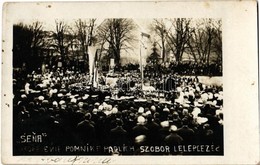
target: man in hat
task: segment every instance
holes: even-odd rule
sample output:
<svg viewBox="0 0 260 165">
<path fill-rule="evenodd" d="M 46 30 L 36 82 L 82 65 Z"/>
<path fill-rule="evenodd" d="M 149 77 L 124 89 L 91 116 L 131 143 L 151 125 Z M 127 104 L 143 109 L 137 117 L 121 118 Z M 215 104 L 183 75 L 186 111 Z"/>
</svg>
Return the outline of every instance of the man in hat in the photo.
<svg viewBox="0 0 260 165">
<path fill-rule="evenodd" d="M 174 111 L 172 115 L 172 124 L 176 126 L 178 128 L 180 128 L 182 126 L 182 122 L 179 116 L 179 113 L 175 111 Z"/>
<path fill-rule="evenodd" d="M 117 127 L 116 125 L 116 127 L 110 130 L 110 144 L 116 146 L 122 146 L 124 144 L 128 144 L 127 133 L 127 131 L 122 127 L 123 125 L 123 123 L 121 119 L 117 119 L 116 122 Z"/>
<path fill-rule="evenodd" d="M 86 113 L 84 117 L 84 120 L 79 123 L 78 123 L 77 127 L 77 131 L 82 143 L 85 144 L 93 144 L 95 141 L 95 128 L 91 121 L 91 115 L 90 113 Z"/>
<path fill-rule="evenodd" d="M 178 135 L 177 131 L 177 127 L 174 125 L 173 124 L 170 128 L 170 133 L 169 135 L 165 137 L 164 141 L 166 144 L 166 145 L 170 146 L 170 148 L 171 154 L 175 155 L 178 154 L 182 154 L 179 152 L 174 152 L 174 151 L 173 147 L 176 146 L 177 146 L 183 143 L 183 139 L 182 137 Z"/>
<path fill-rule="evenodd" d="M 195 133 L 190 127 L 189 129 L 188 123 L 189 125 L 188 120 L 189 119 L 183 118 L 182 123 L 183 121 L 183 126 L 178 130 L 178 134 L 183 138 L 183 143 L 188 145 L 193 144 L 195 135 Z"/>
<path fill-rule="evenodd" d="M 153 119 L 152 115 L 150 113 L 147 117 L 147 123 L 145 125 L 148 129 L 147 136 L 147 140 L 150 145 L 159 145 L 160 136 L 159 135 L 159 131 L 160 127 Z"/>
<path fill-rule="evenodd" d="M 137 119 L 137 123 L 135 127 L 132 129 L 133 131 L 132 133 L 134 138 L 140 135 L 147 135 L 148 130 L 146 126 L 145 128 L 145 118 L 143 116 L 139 116 Z"/>
<path fill-rule="evenodd" d="M 164 142 L 162 141 L 166 138 L 165 137 L 169 135 L 169 127 L 170 129 L 169 121 L 167 120 L 165 121 L 163 121 L 160 123 L 161 127 L 159 130 L 160 140 L 160 142 Z"/>
</svg>

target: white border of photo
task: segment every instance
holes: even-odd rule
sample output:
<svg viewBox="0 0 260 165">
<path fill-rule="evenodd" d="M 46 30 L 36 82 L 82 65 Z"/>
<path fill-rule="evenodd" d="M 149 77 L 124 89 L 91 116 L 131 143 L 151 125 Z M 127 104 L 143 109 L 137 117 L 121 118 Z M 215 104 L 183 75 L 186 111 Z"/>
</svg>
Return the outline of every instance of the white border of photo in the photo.
<svg viewBox="0 0 260 165">
<path fill-rule="evenodd" d="M 2 88 L 1 99 L 2 103 L 1 120 L 1 155 L 3 164 L 110 164 L 259 164 L 259 123 L 258 100 L 258 76 L 257 21 L 257 1 L 215 1 L 176 1 L 136 2 L 132 1 L 124 2 L 96 2 L 92 1 L 88 2 L 39 2 L 5 3 L 3 7 L 2 34 Z M 27 156 L 12 156 L 12 100 L 13 96 L 12 89 L 12 30 L 13 24 L 20 20 L 54 19 L 55 18 L 66 19 L 89 18 L 113 18 L 175 18 L 179 17 L 190 18 L 222 18 L 223 44 L 223 80 L 224 102 L 224 156 L 116 156 Z"/>
</svg>

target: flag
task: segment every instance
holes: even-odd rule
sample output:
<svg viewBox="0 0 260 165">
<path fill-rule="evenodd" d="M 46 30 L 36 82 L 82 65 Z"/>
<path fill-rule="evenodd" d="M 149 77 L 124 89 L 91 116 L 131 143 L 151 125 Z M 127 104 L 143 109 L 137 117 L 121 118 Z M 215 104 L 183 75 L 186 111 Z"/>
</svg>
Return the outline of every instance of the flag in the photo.
<svg viewBox="0 0 260 165">
<path fill-rule="evenodd" d="M 150 38 L 150 35 L 146 33 L 142 32 L 141 31 L 141 36 L 144 37 Z"/>
<path fill-rule="evenodd" d="M 95 62 L 96 48 L 97 47 L 91 46 L 88 47 L 88 51 L 89 59 L 88 57 L 89 61 L 89 70 L 90 78 L 90 82 L 93 83 L 92 81 L 93 81 L 94 72 Z"/>
<path fill-rule="evenodd" d="M 146 57 L 142 55 L 142 47 L 143 48 L 145 48 L 145 51 L 143 52 L 145 55 L 147 50 L 146 41 L 148 40 L 144 40 L 144 36 L 145 37 L 148 39 L 150 39 L 150 35 L 146 33 L 142 32 L 141 33 L 140 48 L 140 64 L 141 78 L 142 90 L 143 88 L 144 83 L 143 85 L 144 74 L 143 72 L 144 68 L 143 70 L 144 65 L 143 62 L 143 58 Z M 144 61 L 145 63 L 145 60 Z"/>
</svg>

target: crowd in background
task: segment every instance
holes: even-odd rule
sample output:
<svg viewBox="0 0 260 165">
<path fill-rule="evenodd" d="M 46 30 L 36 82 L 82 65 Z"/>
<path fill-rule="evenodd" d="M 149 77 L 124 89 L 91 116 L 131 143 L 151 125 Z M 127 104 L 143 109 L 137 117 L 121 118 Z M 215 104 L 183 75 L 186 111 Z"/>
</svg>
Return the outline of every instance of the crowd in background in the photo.
<svg viewBox="0 0 260 165">
<path fill-rule="evenodd" d="M 58 70 L 54 71 L 47 70 L 43 73 L 33 72 L 29 74 L 14 74 L 13 87 L 14 97 L 13 101 L 14 131 L 14 142 L 18 142 L 20 134 L 35 132 L 46 132 L 48 136 L 44 143 L 51 145 L 71 145 L 120 146 L 135 146 L 137 150 L 117 153 L 125 155 L 144 154 L 139 151 L 137 147 L 141 145 L 150 146 L 156 146 L 165 145 L 169 146 L 180 145 L 211 145 L 220 146 L 222 149 L 219 153 L 208 153 L 211 154 L 223 154 L 223 92 L 222 86 L 211 86 L 200 83 L 197 77 L 186 77 L 170 74 L 163 78 L 164 83 L 159 84 L 152 82 L 153 78 L 149 78 L 149 83 L 158 93 L 155 94 L 150 91 L 149 97 L 140 86 L 140 78 L 135 77 L 135 75 L 124 75 L 125 80 L 119 78 L 117 85 L 113 87 L 106 84 L 104 77 L 99 88 L 94 88 L 91 83 L 89 74 L 71 71 Z M 181 152 L 174 152 L 172 149 L 170 153 L 145 153 L 148 154 L 186 154 Z M 15 145 L 14 152 L 19 152 L 19 143 Z M 115 154 L 98 151 L 92 154 Z M 196 152 L 188 153 L 190 155 L 201 154 Z M 123 88 L 122 82 L 129 82 Z M 139 90 L 140 94 L 132 93 Z"/>
<path fill-rule="evenodd" d="M 145 70 L 145 75 L 149 77 L 156 77 L 162 73 L 164 74 L 177 73 L 180 75 L 187 75 L 206 76 L 222 76 L 222 69 L 220 66 L 222 65 L 214 64 L 207 65 L 205 64 L 200 64 L 192 62 L 180 62 L 178 63 L 174 62 L 170 62 L 170 63 L 154 65 L 146 65 Z"/>
</svg>

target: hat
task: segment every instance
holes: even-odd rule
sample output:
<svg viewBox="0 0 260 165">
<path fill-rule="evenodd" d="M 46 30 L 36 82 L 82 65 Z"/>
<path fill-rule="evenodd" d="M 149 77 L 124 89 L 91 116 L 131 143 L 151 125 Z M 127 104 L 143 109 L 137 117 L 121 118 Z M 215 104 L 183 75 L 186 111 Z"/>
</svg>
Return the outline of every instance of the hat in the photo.
<svg viewBox="0 0 260 165">
<path fill-rule="evenodd" d="M 150 109 L 153 111 L 156 111 L 156 108 L 153 104 Z"/>
<path fill-rule="evenodd" d="M 81 98 L 84 100 L 88 99 L 89 95 L 87 94 L 86 94 Z"/>
<path fill-rule="evenodd" d="M 197 118 L 197 123 L 200 124 L 206 123 L 208 120 L 207 118 L 201 117 L 197 117 L 196 120 Z"/>
<path fill-rule="evenodd" d="M 98 110 L 102 111 L 104 109 L 103 105 L 100 105 L 98 108 Z"/>
<path fill-rule="evenodd" d="M 57 93 L 59 91 L 57 89 L 53 89 L 52 92 L 53 93 Z"/>
<path fill-rule="evenodd" d="M 98 106 L 101 104 L 97 102 L 93 105 Z"/>
<path fill-rule="evenodd" d="M 169 127 L 169 121 L 164 121 L 159 124 L 164 128 Z"/>
<path fill-rule="evenodd" d="M 112 110 L 112 114 L 114 114 L 118 113 L 118 110 L 115 106 Z"/>
<path fill-rule="evenodd" d="M 178 112 L 174 111 L 172 115 L 174 116 L 172 117 L 178 117 L 179 116 Z"/>
<path fill-rule="evenodd" d="M 84 104 L 83 102 L 79 102 L 78 104 L 79 108 L 82 108 Z"/>
<path fill-rule="evenodd" d="M 93 114 L 97 114 L 98 111 L 95 107 L 92 112 Z"/>
<path fill-rule="evenodd" d="M 149 110 L 144 114 L 149 115 L 151 114 L 151 111 Z"/>
<path fill-rule="evenodd" d="M 53 106 L 57 107 L 58 105 L 57 101 L 53 101 L 53 104 L 52 102 Z"/>
<path fill-rule="evenodd" d="M 99 97 L 97 96 L 99 95 L 93 95 L 90 97 L 95 98 Z"/>
<path fill-rule="evenodd" d="M 27 98 L 27 97 L 24 93 L 23 95 L 22 93 L 21 98 Z"/>
<path fill-rule="evenodd" d="M 77 103 L 77 99 L 76 98 L 72 98 L 71 101 L 71 103 Z"/>
<path fill-rule="evenodd" d="M 47 100 L 43 100 L 42 103 L 44 104 L 48 104 L 50 102 Z"/>
<path fill-rule="evenodd" d="M 145 141 L 146 137 L 145 135 L 140 135 L 136 137 L 135 138 L 135 143 L 141 143 Z"/>
<path fill-rule="evenodd" d="M 139 107 L 138 112 L 139 113 L 144 113 L 144 108 L 143 107 Z"/>
<path fill-rule="evenodd" d="M 177 131 L 177 127 L 174 125 L 173 124 L 170 128 L 171 133 L 172 132 L 176 132 Z"/>
<path fill-rule="evenodd" d="M 139 116 L 137 119 L 137 122 L 140 124 L 144 124 L 145 122 L 145 118 L 143 116 Z"/>
<path fill-rule="evenodd" d="M 165 112 L 170 112 L 170 110 L 166 107 L 162 110 Z"/>
<path fill-rule="evenodd" d="M 183 104 L 184 109 L 185 108 L 189 108 L 191 106 L 188 104 Z"/>
<path fill-rule="evenodd" d="M 68 97 L 71 98 L 71 99 L 76 97 L 73 95 L 72 95 Z"/>
<path fill-rule="evenodd" d="M 56 96 L 61 97 L 63 97 L 63 95 L 64 94 L 60 93 Z"/>
<path fill-rule="evenodd" d="M 42 96 L 40 96 L 37 98 L 41 101 L 45 100 L 44 99 L 44 97 Z"/>
<path fill-rule="evenodd" d="M 110 96 L 106 96 L 105 99 L 110 99 Z"/>
<path fill-rule="evenodd" d="M 61 105 L 65 104 L 65 102 L 66 101 L 62 100 L 58 103 Z"/>
</svg>

